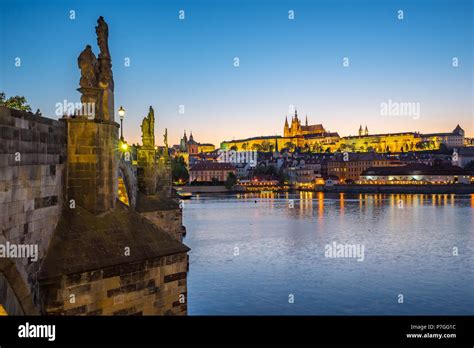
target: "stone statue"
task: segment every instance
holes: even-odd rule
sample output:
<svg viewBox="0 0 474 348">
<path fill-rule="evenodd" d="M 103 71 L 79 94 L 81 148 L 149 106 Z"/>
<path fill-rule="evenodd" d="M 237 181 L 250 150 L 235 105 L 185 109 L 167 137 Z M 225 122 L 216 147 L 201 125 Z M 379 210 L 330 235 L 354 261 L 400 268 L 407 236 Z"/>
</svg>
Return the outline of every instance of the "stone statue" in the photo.
<svg viewBox="0 0 474 348">
<path fill-rule="evenodd" d="M 164 152 L 164 157 L 166 160 L 169 156 L 168 149 L 168 135 L 167 128 L 165 128 L 165 132 L 163 137 L 164 139 L 164 147 L 165 145 Z"/>
<path fill-rule="evenodd" d="M 152 107 L 153 106 L 150 106 L 148 115 L 143 120 L 141 125 L 142 135 L 142 143 L 144 147 L 147 147 L 154 148 L 155 143 L 154 134 L 154 126 L 155 122 L 154 111 Z"/>
<path fill-rule="evenodd" d="M 96 57 L 92 51 L 91 46 L 88 44 L 78 57 L 78 66 L 81 71 L 80 86 L 83 87 L 96 87 L 97 85 L 98 66 Z"/>
<path fill-rule="evenodd" d="M 106 89 L 114 90 L 114 83 L 113 79 L 111 59 L 108 44 L 108 37 L 109 33 L 107 24 L 101 15 L 98 20 L 98 25 L 96 26 L 97 42 L 100 50 L 99 57 L 99 87 Z"/>
<path fill-rule="evenodd" d="M 78 58 L 78 65 L 81 71 L 80 88 L 78 89 L 81 94 L 81 102 L 90 104 L 95 106 L 95 111 L 91 114 L 87 114 L 87 116 L 107 121 L 114 121 L 114 85 L 111 60 L 108 44 L 108 26 L 103 17 L 98 18 L 96 29 L 97 41 L 100 51 L 97 59 L 93 52 L 90 45 L 87 45 L 85 49 L 81 53 Z"/>
<path fill-rule="evenodd" d="M 97 36 L 97 43 L 100 49 L 99 58 L 110 58 L 110 56 L 108 44 L 108 26 L 103 17 L 101 15 L 98 20 L 98 25 L 95 27 Z"/>
<path fill-rule="evenodd" d="M 168 135 L 167 128 L 165 128 L 165 132 L 163 138 L 164 136 L 164 144 L 165 146 L 167 150 L 168 148 Z"/>
</svg>

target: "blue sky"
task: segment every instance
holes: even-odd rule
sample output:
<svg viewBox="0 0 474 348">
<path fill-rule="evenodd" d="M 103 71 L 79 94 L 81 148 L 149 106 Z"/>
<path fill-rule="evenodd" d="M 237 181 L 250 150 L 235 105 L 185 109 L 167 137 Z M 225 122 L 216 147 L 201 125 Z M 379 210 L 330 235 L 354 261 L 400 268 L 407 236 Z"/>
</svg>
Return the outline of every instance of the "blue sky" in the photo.
<svg viewBox="0 0 474 348">
<path fill-rule="evenodd" d="M 139 126 L 150 105 L 154 106 L 157 117 L 157 139 L 161 143 L 164 127 L 168 128 L 171 143 L 176 143 L 184 130 L 193 131 L 196 141 L 217 143 L 221 141 L 260 135 L 282 134 L 284 118 L 290 105 L 296 105 L 300 116 L 308 115 L 309 123 L 321 123 L 329 130 L 344 135 L 355 134 L 361 123 L 374 133 L 405 131 L 435 132 L 452 130 L 459 122 L 470 136 L 474 136 L 473 93 L 473 1 L 463 0 L 327 0 L 323 1 L 217 0 L 118 1 L 0 0 L 2 11 L 0 15 L 0 88 L 8 95 L 25 95 L 35 110 L 40 107 L 44 116 L 55 117 L 55 104 L 64 100 L 79 102 L 77 56 L 88 43 L 98 55 L 94 26 L 99 15 L 103 15 L 109 25 L 109 42 L 114 72 L 116 110 L 122 104 L 127 111 L 124 130 L 129 141 L 139 141 Z M 389 101 L 420 102 L 421 118 L 380 116 L 380 103 Z M 459 67 L 452 68 L 452 57 L 459 57 Z M 350 67 L 342 67 L 343 57 L 349 57 Z M 404 20 L 397 20 L 398 9 L 404 10 Z M 240 68 L 233 67 L 234 57 L 240 57 Z M 178 20 L 179 10 L 185 10 L 185 20 Z M 288 10 L 294 10 L 295 20 L 288 20 Z M 21 67 L 15 67 L 15 57 L 21 57 Z M 75 10 L 76 19 L 69 19 L 69 10 Z M 131 66 L 124 66 L 125 57 L 130 57 Z M 179 114 L 179 105 L 185 105 L 185 114 Z"/>
</svg>

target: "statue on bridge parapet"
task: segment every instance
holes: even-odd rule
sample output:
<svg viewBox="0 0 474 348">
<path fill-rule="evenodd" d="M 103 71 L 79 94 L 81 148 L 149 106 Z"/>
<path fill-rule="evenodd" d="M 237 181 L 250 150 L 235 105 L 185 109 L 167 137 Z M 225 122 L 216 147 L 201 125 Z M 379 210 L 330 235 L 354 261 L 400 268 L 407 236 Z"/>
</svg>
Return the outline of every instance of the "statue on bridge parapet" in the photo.
<svg viewBox="0 0 474 348">
<path fill-rule="evenodd" d="M 150 106 L 149 109 L 148 115 L 144 118 L 141 125 L 142 135 L 142 144 L 143 148 L 147 148 L 154 149 L 155 144 L 154 127 L 155 122 L 154 111 L 152 106 Z"/>
<path fill-rule="evenodd" d="M 98 65 L 97 59 L 92 51 L 91 46 L 87 45 L 85 49 L 81 53 L 78 58 L 78 66 L 81 71 L 81 77 L 79 83 L 81 87 L 97 87 Z"/>
<path fill-rule="evenodd" d="M 99 87 L 113 91 L 114 91 L 114 85 L 112 69 L 111 58 L 108 45 L 108 26 L 103 17 L 101 15 L 98 20 L 98 25 L 96 26 L 97 42 L 100 49 L 99 58 L 99 76 L 98 80 L 99 84 Z"/>
<path fill-rule="evenodd" d="M 81 101 L 84 111 L 86 104 L 93 103 L 95 111 L 93 115 L 86 114 L 87 117 L 109 121 L 114 121 L 114 84 L 111 60 L 108 44 L 108 26 L 103 17 L 100 16 L 96 27 L 97 41 L 100 51 L 98 60 L 92 51 L 91 46 L 88 44 L 78 57 L 78 65 L 81 71 L 80 86 L 78 90 L 81 94 Z"/>
<path fill-rule="evenodd" d="M 168 139 L 168 135 L 167 128 L 165 128 L 165 132 L 163 136 L 164 140 L 164 156 L 165 160 L 168 160 L 169 158 L 169 154 Z"/>
</svg>

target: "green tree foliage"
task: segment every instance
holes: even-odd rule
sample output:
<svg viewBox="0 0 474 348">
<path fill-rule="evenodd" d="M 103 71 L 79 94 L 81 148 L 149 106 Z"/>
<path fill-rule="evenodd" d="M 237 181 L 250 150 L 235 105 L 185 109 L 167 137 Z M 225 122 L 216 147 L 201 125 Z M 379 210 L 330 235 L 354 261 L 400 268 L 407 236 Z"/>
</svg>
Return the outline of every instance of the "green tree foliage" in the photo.
<svg viewBox="0 0 474 348">
<path fill-rule="evenodd" d="M 0 105 L 5 106 L 9 108 L 24 111 L 31 112 L 31 108 L 26 99 L 24 96 L 14 96 L 7 98 L 4 92 L 0 92 Z"/>
<path fill-rule="evenodd" d="M 254 171 L 254 175 L 271 175 L 276 176 L 278 175 L 276 167 L 272 165 L 269 165 L 268 167 L 264 165 L 260 165 L 256 167 Z"/>
<path fill-rule="evenodd" d="M 291 142 L 287 142 L 284 144 L 284 148 L 288 149 L 289 151 L 293 151 L 295 148 L 295 144 L 294 144 Z"/>
<path fill-rule="evenodd" d="M 261 146 L 261 150 L 265 152 L 269 152 L 271 147 L 271 146 L 270 142 L 269 142 L 265 140 L 265 141 L 262 142 Z"/>
<path fill-rule="evenodd" d="M 443 143 L 441 143 L 439 147 L 439 153 L 444 154 L 450 154 L 451 152 L 447 146 Z"/>
<path fill-rule="evenodd" d="M 173 181 L 177 181 L 181 180 L 184 182 L 188 181 L 189 177 L 189 175 L 184 158 L 181 156 L 176 158 L 172 158 L 171 163 L 172 175 L 172 179 Z"/>
<path fill-rule="evenodd" d="M 225 182 L 225 187 L 230 190 L 234 186 L 237 184 L 237 179 L 235 174 L 231 172 L 229 172 L 227 176 L 227 178 Z"/>
</svg>

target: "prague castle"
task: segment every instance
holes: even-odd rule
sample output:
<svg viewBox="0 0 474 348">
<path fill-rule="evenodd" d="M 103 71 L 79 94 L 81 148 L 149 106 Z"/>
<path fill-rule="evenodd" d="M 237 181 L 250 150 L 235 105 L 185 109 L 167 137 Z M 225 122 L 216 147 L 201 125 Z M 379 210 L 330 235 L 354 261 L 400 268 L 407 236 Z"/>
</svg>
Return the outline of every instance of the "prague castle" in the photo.
<svg viewBox="0 0 474 348">
<path fill-rule="evenodd" d="M 329 132 L 320 124 L 308 125 L 307 115 L 303 126 L 295 109 L 295 113 L 291 120 L 291 125 L 289 125 L 287 116 L 284 123 L 283 136 L 264 136 L 221 142 L 221 149 L 269 151 L 276 151 L 286 148 L 292 151 L 298 147 L 304 151 L 323 152 L 345 151 L 352 152 L 401 152 L 439 149 L 442 143 L 449 148 L 460 147 L 464 146 L 464 131 L 458 124 L 452 132 L 442 133 L 422 134 L 418 132 L 407 132 L 376 134 L 370 134 L 367 125 L 364 129 L 360 124 L 358 135 L 342 137 L 336 132 Z"/>
<path fill-rule="evenodd" d="M 313 125 L 308 125 L 308 119 L 306 115 L 305 125 L 302 126 L 297 114 L 297 110 L 295 110 L 295 114 L 292 120 L 291 127 L 289 126 L 287 118 L 285 119 L 284 132 L 284 137 L 292 137 L 304 135 L 322 134 L 326 132 L 324 128 L 321 124 Z"/>
</svg>

